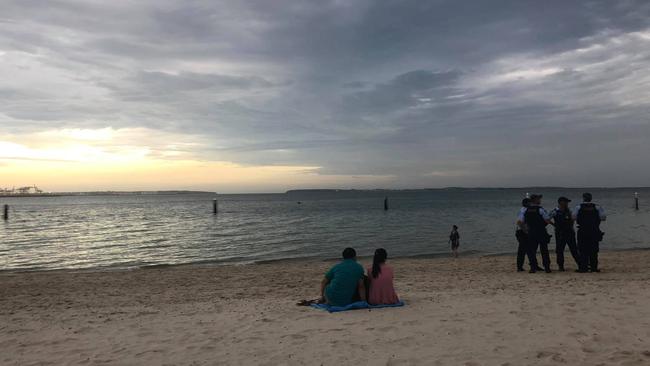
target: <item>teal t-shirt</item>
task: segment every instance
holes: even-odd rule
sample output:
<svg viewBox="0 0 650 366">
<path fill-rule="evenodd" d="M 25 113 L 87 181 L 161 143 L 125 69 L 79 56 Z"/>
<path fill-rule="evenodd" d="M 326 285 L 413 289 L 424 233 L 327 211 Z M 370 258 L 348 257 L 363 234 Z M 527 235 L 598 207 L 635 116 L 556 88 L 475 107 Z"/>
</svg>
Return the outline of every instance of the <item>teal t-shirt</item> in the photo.
<svg viewBox="0 0 650 366">
<path fill-rule="evenodd" d="M 364 275 L 364 270 L 362 266 L 353 259 L 346 259 L 331 268 L 326 274 L 326 278 L 330 281 L 325 290 L 325 293 L 329 304 L 336 306 L 344 306 L 350 304 L 357 290 L 358 282 Z"/>
</svg>

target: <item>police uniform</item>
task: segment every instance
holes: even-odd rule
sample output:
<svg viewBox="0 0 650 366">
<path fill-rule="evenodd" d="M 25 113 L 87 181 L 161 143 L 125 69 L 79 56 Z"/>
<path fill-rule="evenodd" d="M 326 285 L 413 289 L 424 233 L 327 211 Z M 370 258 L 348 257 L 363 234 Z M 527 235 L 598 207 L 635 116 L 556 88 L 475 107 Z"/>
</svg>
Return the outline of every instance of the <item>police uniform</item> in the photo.
<svg viewBox="0 0 650 366">
<path fill-rule="evenodd" d="M 572 256 L 579 268 L 581 261 L 576 243 L 575 232 L 573 226 L 572 211 L 568 208 L 564 210 L 558 207 L 551 211 L 550 217 L 553 219 L 555 226 L 556 254 L 556 258 L 559 269 L 562 271 L 564 270 L 564 253 L 566 246 L 568 246 Z"/>
<path fill-rule="evenodd" d="M 600 223 L 606 219 L 605 211 L 601 207 L 591 202 L 585 202 L 575 207 L 572 215 L 578 226 L 577 238 L 578 248 L 580 255 L 580 271 L 585 272 L 589 270 L 596 273 L 598 270 L 598 260 L 599 244 L 603 237 L 603 234 L 600 230 Z"/>
<path fill-rule="evenodd" d="M 528 239 L 528 230 L 527 226 L 523 221 L 525 220 L 524 216 L 526 208 L 529 204 L 529 199 L 527 198 L 522 201 L 522 207 L 518 214 L 518 221 L 516 227 L 515 236 L 518 242 L 517 258 L 516 259 L 517 271 L 524 271 L 523 267 L 526 255 L 529 257 L 529 263 L 531 270 L 537 270 L 539 269 L 535 253 L 532 257 L 530 255 Z"/>
<path fill-rule="evenodd" d="M 551 218 L 545 209 L 536 205 L 530 205 L 530 206 L 521 210 L 518 219 L 519 222 L 525 223 L 528 230 L 528 256 L 531 263 L 531 273 L 538 269 L 536 257 L 537 250 L 539 247 L 542 258 L 542 263 L 546 271 L 550 273 L 550 258 L 548 250 L 548 245 L 550 238 L 546 230 L 547 221 Z M 533 263 L 536 265 L 533 267 Z"/>
<path fill-rule="evenodd" d="M 518 242 L 518 246 L 516 263 L 518 271 L 523 271 L 523 268 L 525 257 L 528 253 L 528 243 L 527 228 L 523 225 L 518 225 L 515 232 L 515 236 Z M 535 261 L 531 261 L 529 256 L 529 264 L 531 265 L 531 269 L 535 268 L 533 265 Z"/>
</svg>

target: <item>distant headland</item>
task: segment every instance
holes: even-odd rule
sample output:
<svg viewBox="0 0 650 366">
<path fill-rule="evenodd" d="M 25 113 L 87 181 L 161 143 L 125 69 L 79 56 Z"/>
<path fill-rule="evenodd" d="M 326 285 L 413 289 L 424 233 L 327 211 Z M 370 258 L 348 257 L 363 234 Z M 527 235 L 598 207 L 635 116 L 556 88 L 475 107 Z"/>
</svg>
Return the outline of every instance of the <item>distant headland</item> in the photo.
<svg viewBox="0 0 650 366">
<path fill-rule="evenodd" d="M 367 189 L 295 189 L 286 191 L 285 194 L 329 193 L 352 193 L 356 192 L 365 193 L 370 193 L 375 192 L 379 193 L 383 192 L 387 193 L 394 192 L 416 192 L 439 191 L 489 191 L 512 190 L 526 190 L 532 192 L 548 190 L 566 190 L 583 189 L 606 190 L 635 189 L 646 189 L 649 187 L 573 187 L 551 186 L 533 186 L 529 187 L 451 187 L 435 188 L 391 189 L 387 188 Z"/>
<path fill-rule="evenodd" d="M 76 192 L 46 192 L 37 188 L 36 185 L 32 187 L 22 187 L 18 189 L 0 189 L 0 197 L 47 197 L 70 196 L 128 196 L 151 195 L 171 195 L 194 194 L 217 194 L 214 192 L 202 191 L 180 190 L 143 191 L 98 191 Z"/>
</svg>

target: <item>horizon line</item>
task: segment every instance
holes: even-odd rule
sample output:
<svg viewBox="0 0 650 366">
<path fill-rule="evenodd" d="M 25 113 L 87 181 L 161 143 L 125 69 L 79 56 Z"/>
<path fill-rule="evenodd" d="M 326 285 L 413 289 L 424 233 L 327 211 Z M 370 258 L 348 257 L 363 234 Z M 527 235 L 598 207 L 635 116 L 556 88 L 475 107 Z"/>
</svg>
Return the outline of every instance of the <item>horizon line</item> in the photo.
<svg viewBox="0 0 650 366">
<path fill-rule="evenodd" d="M 331 192 L 342 191 L 340 192 L 351 191 L 369 192 L 376 191 L 423 191 L 446 190 L 522 190 L 569 189 L 650 189 L 650 186 L 550 186 L 542 186 L 494 187 L 484 187 L 478 186 L 474 187 L 458 186 L 450 186 L 438 188 L 298 188 L 281 191 L 262 191 L 221 193 L 214 191 L 191 189 L 167 189 L 137 190 L 99 190 L 77 191 L 48 191 L 43 193 L 47 194 L 102 194 L 154 193 L 200 193 L 222 195 L 251 194 L 286 194 L 292 192 L 307 192 L 326 191 Z"/>
</svg>

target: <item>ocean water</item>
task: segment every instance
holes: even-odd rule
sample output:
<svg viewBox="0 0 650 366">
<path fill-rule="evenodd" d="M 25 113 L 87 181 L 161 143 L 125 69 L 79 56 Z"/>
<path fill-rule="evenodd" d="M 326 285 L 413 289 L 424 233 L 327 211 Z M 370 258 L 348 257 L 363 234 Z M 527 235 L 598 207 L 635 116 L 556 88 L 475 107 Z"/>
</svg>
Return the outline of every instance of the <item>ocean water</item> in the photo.
<svg viewBox="0 0 650 366">
<path fill-rule="evenodd" d="M 491 254 L 515 252 L 514 219 L 527 189 L 504 189 L 484 190 L 456 189 L 421 191 L 388 191 L 299 192 L 286 194 L 223 195 L 198 194 L 116 196 L 80 196 L 0 198 L 0 204 L 10 204 L 10 221 L 0 221 L 0 270 L 31 270 L 97 268 L 120 268 L 197 263 L 246 263 L 293 258 L 336 258 L 347 245 L 356 248 L 359 255 L 371 255 L 376 247 L 386 248 L 390 256 L 445 255 L 449 252 L 448 235 L 453 224 L 458 225 L 461 237 L 461 252 L 467 254 Z M 609 216 L 601 228 L 606 233 L 602 249 L 650 248 L 650 189 L 590 189 L 596 202 L 604 206 Z M 540 189 L 544 196 L 544 206 L 550 210 L 559 195 L 566 195 L 578 203 L 583 189 Z M 212 215 L 212 200 L 215 196 L 219 201 L 219 214 Z M 640 194 L 641 210 L 634 210 L 634 191 Z M 389 211 L 383 211 L 384 195 L 389 197 Z"/>
</svg>

